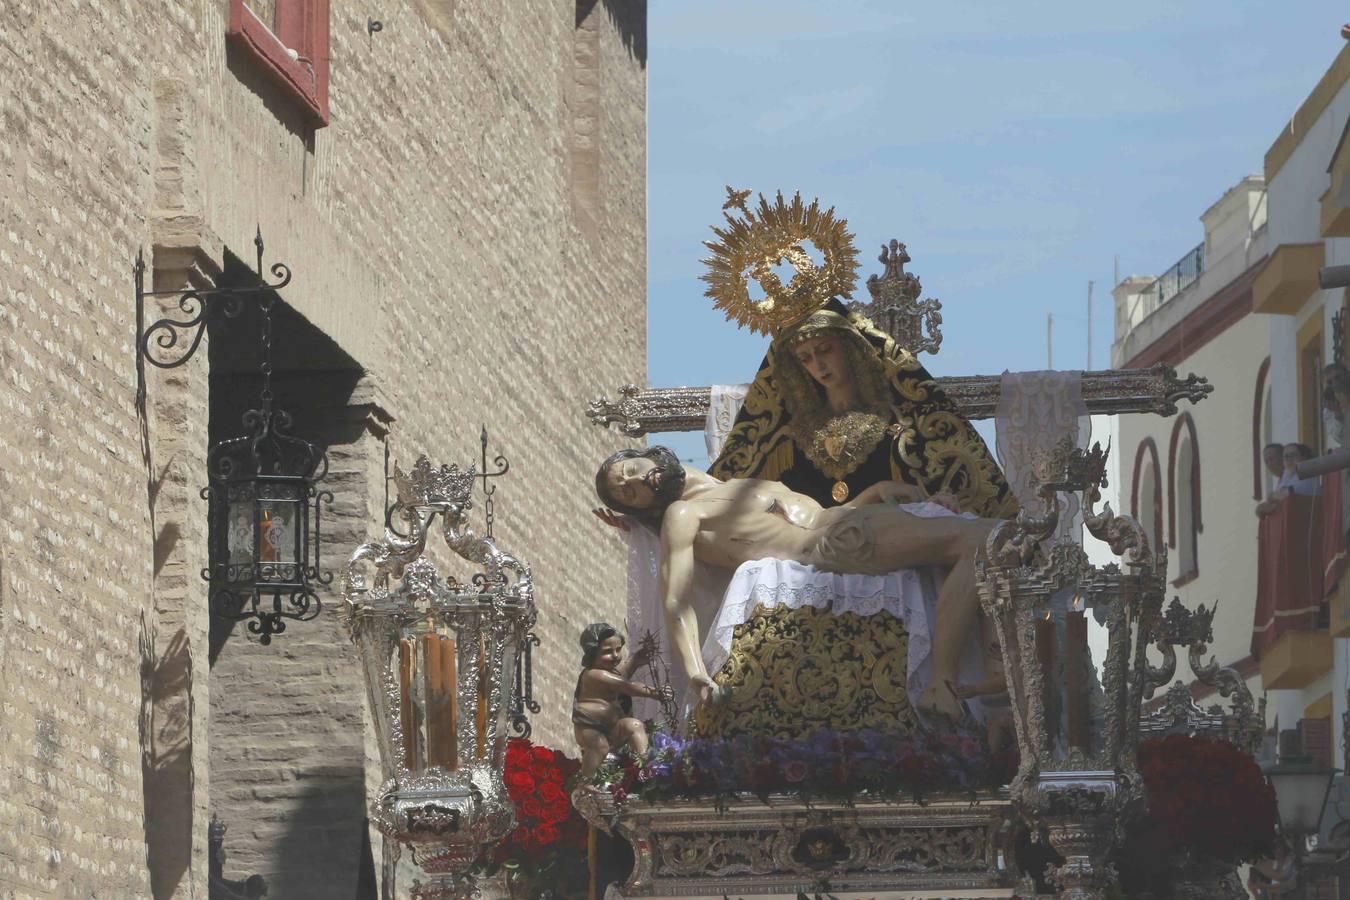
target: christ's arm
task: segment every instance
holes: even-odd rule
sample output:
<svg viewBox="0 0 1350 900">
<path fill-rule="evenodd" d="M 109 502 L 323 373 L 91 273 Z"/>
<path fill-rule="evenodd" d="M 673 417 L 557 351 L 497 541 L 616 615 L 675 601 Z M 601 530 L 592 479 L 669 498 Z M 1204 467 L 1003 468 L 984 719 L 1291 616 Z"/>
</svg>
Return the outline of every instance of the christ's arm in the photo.
<svg viewBox="0 0 1350 900">
<path fill-rule="evenodd" d="M 703 664 L 701 649 L 698 644 L 698 621 L 689 595 L 692 587 L 694 564 L 694 545 L 701 523 L 698 513 L 686 503 L 677 501 L 668 508 L 662 520 L 661 535 L 662 552 L 660 573 L 662 601 L 666 624 L 673 649 L 694 687 L 702 693 L 711 683 Z"/>
</svg>

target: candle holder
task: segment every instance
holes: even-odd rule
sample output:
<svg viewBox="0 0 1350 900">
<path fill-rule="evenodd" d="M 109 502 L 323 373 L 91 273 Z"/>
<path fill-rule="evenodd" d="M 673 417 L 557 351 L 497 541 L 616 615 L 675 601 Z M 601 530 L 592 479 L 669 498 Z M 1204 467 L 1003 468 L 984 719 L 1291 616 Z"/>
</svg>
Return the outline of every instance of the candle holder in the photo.
<svg viewBox="0 0 1350 900">
<path fill-rule="evenodd" d="M 1124 824 L 1141 810 L 1146 799 L 1135 761 L 1143 702 L 1171 675 L 1149 665 L 1146 648 L 1156 639 L 1165 584 L 1165 555 L 1154 552 L 1141 525 L 1129 516 L 1117 516 L 1107 504 L 1098 512 L 1107 454 L 1098 444 L 1086 452 L 1067 442 L 1033 459 L 1040 504 L 997 526 L 977 558 L 977 581 L 982 609 L 995 625 L 1004 661 L 1020 755 L 1019 770 L 1011 786 L 1012 797 L 1023 815 L 1066 860 L 1052 875 L 1066 898 L 1100 897 L 1113 876 L 1105 860 Z M 1100 568 L 1091 564 L 1081 547 L 1072 543 L 1043 544 L 1055 531 L 1063 504 L 1059 494 L 1081 490 L 1085 528 L 1108 545 L 1121 561 Z M 1088 613 L 1107 630 L 1107 649 L 1100 682 L 1088 649 Z"/>
<path fill-rule="evenodd" d="M 536 617 L 529 566 L 498 549 L 492 537 L 475 535 L 467 520 L 475 472 L 448 465 L 435 470 L 423 455 L 408 474 L 395 466 L 397 500 L 387 513 L 385 540 L 363 544 L 353 553 L 342 583 L 344 623 L 360 649 L 385 779 L 372 806 L 371 822 L 400 845 L 407 845 L 432 882 L 414 886 L 413 896 L 425 899 L 475 896 L 476 887 L 464 875 L 483 851 L 514 828 L 514 810 L 503 781 L 515 668 Z M 424 555 L 431 526 L 438 515 L 445 542 L 456 554 L 480 568 L 467 585 L 440 573 Z M 364 575 L 367 566 L 375 570 L 369 586 Z"/>
</svg>

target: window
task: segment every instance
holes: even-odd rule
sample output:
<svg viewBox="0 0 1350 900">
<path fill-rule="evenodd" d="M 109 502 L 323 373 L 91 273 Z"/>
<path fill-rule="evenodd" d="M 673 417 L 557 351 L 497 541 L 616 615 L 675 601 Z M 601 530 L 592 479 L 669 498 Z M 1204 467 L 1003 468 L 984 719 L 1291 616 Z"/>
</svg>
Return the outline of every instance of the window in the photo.
<svg viewBox="0 0 1350 900">
<path fill-rule="evenodd" d="M 1195 424 L 1189 412 L 1183 412 L 1174 425 L 1169 450 L 1169 480 L 1168 503 L 1169 545 L 1178 551 L 1178 576 L 1172 585 L 1181 586 L 1198 576 L 1197 548 L 1198 544 L 1198 533 L 1202 530 L 1200 482 L 1200 462 Z"/>
<path fill-rule="evenodd" d="M 329 28 L 330 0 L 229 0 L 228 38 L 239 51 L 258 65 L 283 93 L 294 101 L 314 129 L 328 125 Z"/>
<path fill-rule="evenodd" d="M 1161 547 L 1162 530 L 1162 500 L 1159 458 L 1155 441 L 1150 437 L 1141 441 L 1135 458 L 1131 496 L 1131 515 L 1139 521 L 1149 538 L 1151 547 L 1155 551 Z"/>
</svg>

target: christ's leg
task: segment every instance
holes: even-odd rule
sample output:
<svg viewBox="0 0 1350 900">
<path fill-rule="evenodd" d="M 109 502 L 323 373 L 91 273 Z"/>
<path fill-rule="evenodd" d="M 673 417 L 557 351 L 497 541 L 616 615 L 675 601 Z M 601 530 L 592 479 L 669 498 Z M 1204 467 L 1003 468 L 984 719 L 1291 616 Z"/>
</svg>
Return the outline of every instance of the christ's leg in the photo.
<svg viewBox="0 0 1350 900">
<path fill-rule="evenodd" d="M 938 596 L 932 646 L 932 676 L 918 703 L 920 711 L 937 713 L 958 719 L 962 713 L 961 705 L 953 689 L 959 679 L 959 660 L 967 637 L 976 626 L 978 603 L 975 583 L 974 554 L 983 534 L 972 533 L 953 539 L 960 552 L 948 571 Z"/>
<path fill-rule="evenodd" d="M 996 522 L 952 517 L 920 518 L 892 506 L 867 506 L 841 517 L 828 527 L 811 561 L 816 566 L 843 573 L 874 574 L 924 566 L 944 568 L 946 576 L 938 595 L 936 621 L 933 626 L 932 677 L 917 704 L 922 712 L 935 712 L 958 719 L 962 707 L 949 685 L 956 684 L 960 655 L 966 639 L 976 625 L 978 602 L 975 587 L 974 556 Z"/>
</svg>

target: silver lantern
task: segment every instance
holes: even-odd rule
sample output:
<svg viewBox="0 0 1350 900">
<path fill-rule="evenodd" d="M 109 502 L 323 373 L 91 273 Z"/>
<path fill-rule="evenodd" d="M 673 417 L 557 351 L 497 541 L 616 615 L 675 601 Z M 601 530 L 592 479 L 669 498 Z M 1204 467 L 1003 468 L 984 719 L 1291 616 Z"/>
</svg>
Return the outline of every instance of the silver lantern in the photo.
<svg viewBox="0 0 1350 900">
<path fill-rule="evenodd" d="M 519 654 L 536 618 L 529 566 L 498 549 L 492 537 L 475 535 L 467 520 L 475 471 L 451 465 L 434 468 L 424 455 L 407 474 L 395 466 L 397 499 L 387 516 L 384 540 L 363 544 L 353 553 L 342 583 L 344 618 L 351 637 L 360 648 L 385 778 L 372 807 L 372 820 L 386 836 L 409 848 L 432 882 L 415 888 L 419 898 L 471 896 L 474 890 L 464 875 L 483 851 L 507 835 L 514 826 L 514 808 L 506 792 L 503 777 L 513 675 Z M 467 584 L 441 574 L 424 555 L 429 532 L 438 516 L 446 545 L 477 569 Z"/>
<path fill-rule="evenodd" d="M 1145 531 L 1131 517 L 1114 515 L 1109 505 L 1095 511 L 1105 479 L 1106 454 L 1097 444 L 1089 453 L 1067 443 L 1034 461 L 1042 510 L 1028 509 L 993 530 L 976 563 L 981 606 L 996 628 L 1004 661 L 1020 755 L 1020 767 L 1011 787 L 1013 798 L 1032 825 L 1044 829 L 1051 844 L 1066 860 L 1054 873 L 1063 897 L 1100 897 L 1111 874 L 1105 860 L 1124 823 L 1142 810 L 1146 798 L 1136 764 L 1142 704 L 1172 673 L 1150 666 L 1146 650 L 1157 638 L 1165 581 L 1165 555 L 1151 551 Z M 1083 491 L 1084 525 L 1122 559 L 1104 567 L 1094 567 L 1076 542 L 1045 543 L 1055 531 L 1062 506 L 1060 492 Z M 1109 641 L 1100 680 L 1087 646 L 1087 616 L 1106 626 Z"/>
</svg>

